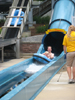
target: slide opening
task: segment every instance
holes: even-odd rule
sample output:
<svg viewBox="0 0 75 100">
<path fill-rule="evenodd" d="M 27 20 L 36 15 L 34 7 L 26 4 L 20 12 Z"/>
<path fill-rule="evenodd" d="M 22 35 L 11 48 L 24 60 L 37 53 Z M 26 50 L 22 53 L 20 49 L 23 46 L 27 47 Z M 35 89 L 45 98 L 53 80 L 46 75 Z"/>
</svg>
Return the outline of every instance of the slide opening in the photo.
<svg viewBox="0 0 75 100">
<path fill-rule="evenodd" d="M 45 37 L 44 42 L 44 48 L 46 52 L 48 46 L 51 46 L 52 47 L 52 51 L 55 55 L 56 56 L 60 55 L 63 50 L 63 45 L 62 44 L 64 35 L 66 35 L 62 32 L 51 32 Z"/>
</svg>

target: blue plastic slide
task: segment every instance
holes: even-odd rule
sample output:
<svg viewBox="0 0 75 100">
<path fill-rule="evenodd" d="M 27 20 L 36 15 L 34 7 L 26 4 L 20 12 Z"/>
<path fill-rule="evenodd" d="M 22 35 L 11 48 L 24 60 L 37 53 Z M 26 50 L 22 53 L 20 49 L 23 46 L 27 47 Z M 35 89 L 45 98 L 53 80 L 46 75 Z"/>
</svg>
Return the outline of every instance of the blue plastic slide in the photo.
<svg viewBox="0 0 75 100">
<path fill-rule="evenodd" d="M 16 17 L 12 19 L 11 24 L 12 25 L 14 25 L 17 19 Z M 23 18 L 20 17 L 18 22 L 17 25 L 21 25 Z M 19 10 L 16 10 L 14 14 L 14 16 L 18 16 Z M 24 12 L 22 10 L 20 16 L 24 16 Z"/>
<path fill-rule="evenodd" d="M 47 50 L 47 48 L 49 45 L 52 46 L 52 51 L 56 56 L 60 55 L 63 50 L 63 48 L 62 44 L 63 38 L 66 33 L 67 32 L 69 27 L 72 23 L 72 16 L 74 16 L 74 9 L 75 3 L 71 0 L 57 0 L 54 5 L 54 9 L 52 18 L 51 23 L 50 22 L 49 28 L 44 36 L 42 40 L 42 44 L 44 45 L 44 49 Z"/>
<path fill-rule="evenodd" d="M 46 33 L 43 38 L 42 40 L 43 48 L 41 49 L 44 49 L 43 52 L 41 52 L 42 53 L 47 50 L 47 47 L 50 46 L 52 47 L 52 51 L 55 55 L 55 57 L 60 55 L 62 53 L 63 49 L 62 43 L 64 35 L 65 35 L 68 30 L 69 27 L 72 23 L 72 16 L 74 16 L 74 2 L 71 0 L 57 0 L 54 5 L 54 9 L 52 18 L 51 22 L 49 26 L 49 28 L 46 32 Z M 35 59 L 38 60 L 38 59 L 39 58 Z M 40 53 L 39 51 L 38 52 Z"/>
<path fill-rule="evenodd" d="M 48 29 L 42 40 L 42 43 L 38 51 L 37 50 L 37 54 L 41 54 L 45 51 L 46 51 L 48 46 L 52 46 L 52 51 L 55 55 L 56 56 L 54 60 L 51 62 L 43 66 L 40 66 L 39 71 L 37 68 L 36 72 L 35 69 L 33 74 L 33 70 L 30 71 L 27 69 L 35 64 L 36 64 L 33 58 L 33 57 L 17 64 L 6 69 L 0 72 L 0 92 L 1 100 L 34 100 L 34 99 L 39 93 L 47 84 L 52 78 L 61 68 L 64 64 L 64 56 L 62 43 L 64 35 L 65 35 L 68 30 L 68 28 L 72 23 L 72 16 L 74 16 L 74 12 L 75 0 L 57 0 L 54 5 L 54 9 L 52 19 Z M 30 72 L 32 71 L 33 75 L 19 85 L 11 91 L 9 92 L 5 95 L 2 94 L 4 94 L 12 87 L 26 77 L 28 71 Z M 36 66 L 34 66 L 34 70 L 35 68 L 36 70 Z M 37 66 L 38 67 L 38 63 Z"/>
</svg>

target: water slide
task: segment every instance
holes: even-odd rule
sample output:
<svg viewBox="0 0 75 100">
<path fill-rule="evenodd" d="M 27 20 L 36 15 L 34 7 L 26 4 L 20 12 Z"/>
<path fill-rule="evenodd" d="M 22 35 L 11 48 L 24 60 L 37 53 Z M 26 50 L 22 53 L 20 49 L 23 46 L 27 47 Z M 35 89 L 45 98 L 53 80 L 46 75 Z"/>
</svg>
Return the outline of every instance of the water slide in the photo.
<svg viewBox="0 0 75 100">
<path fill-rule="evenodd" d="M 31 58 L 24 60 L 24 61 L 17 64 L 0 72 L 0 94 L 1 100 L 30 100 L 34 100 L 34 99 L 39 93 L 47 84 L 52 78 L 61 68 L 65 63 L 63 49 L 62 43 L 64 35 L 65 35 L 68 30 L 68 28 L 72 23 L 72 16 L 74 16 L 74 7 L 75 5 L 74 0 L 57 0 L 54 4 L 53 14 L 52 17 L 50 25 L 49 23 L 49 28 L 44 36 L 42 40 L 42 44 L 40 46 L 39 51 L 38 49 L 37 54 L 41 54 L 45 51 L 47 50 L 47 46 L 51 45 L 52 47 L 52 51 L 55 55 L 56 56 L 54 60 L 51 62 L 47 64 L 43 65 L 37 64 L 37 63 L 33 58 L 32 56 Z M 31 65 L 36 67 L 39 66 L 41 67 L 39 71 L 37 70 L 32 76 L 28 77 L 26 77 L 27 75 L 26 71 L 28 67 L 32 66 Z M 9 89 L 12 87 L 12 90 Z M 22 82 L 21 83 L 21 84 L 18 83 Z"/>
<path fill-rule="evenodd" d="M 57 55 L 59 55 L 63 50 L 62 45 L 62 41 L 65 34 L 65 30 L 67 32 L 68 31 L 68 27 L 72 24 L 72 16 L 74 16 L 74 2 L 71 0 L 57 0 L 54 5 L 54 9 L 52 18 L 51 22 L 49 26 L 49 29 L 54 29 L 50 31 L 52 32 L 49 32 L 49 34 L 45 34 L 45 35 L 42 42 L 44 45 L 45 50 L 46 50 L 48 45 L 51 45 L 53 49 L 53 52 Z"/>
<path fill-rule="evenodd" d="M 11 47 L 13 50 L 15 54 L 16 59 L 17 58 L 20 58 L 20 39 L 22 35 L 25 24 L 26 26 L 27 19 L 29 12 L 29 11 L 31 7 L 32 0 L 13 0 L 12 6 L 10 8 L 8 16 L 6 16 L 6 20 L 4 24 L 4 26 L 2 26 L 2 30 L 1 33 L 2 39 L 0 39 L 0 50 L 2 50 L 2 63 L 4 60 L 4 49 L 6 48 L 3 48 L 7 46 L 11 46 Z"/>
<path fill-rule="evenodd" d="M 29 0 L 28 1 L 25 1 L 25 0 L 18 0 L 17 2 L 13 2 L 10 12 L 9 12 L 9 15 L 7 16 L 7 19 L 4 26 L 3 26 L 3 28 L 7 28 L 3 37 L 4 39 L 11 39 L 11 38 L 16 38 L 18 35 L 19 33 L 21 25 L 23 22 L 22 22 L 22 19 L 23 19 L 24 15 L 22 16 L 22 14 L 21 13 L 26 11 L 26 7 L 25 6 L 27 6 Z M 21 19 L 21 23 L 20 24 L 18 24 L 20 21 L 19 19 Z M 13 21 L 15 22 L 12 24 Z M 17 18 L 15 16 L 18 16 Z M 14 3 L 16 3 L 15 5 Z M 18 11 L 15 11 L 18 10 Z M 16 12 L 16 14 L 15 13 Z M 21 16 L 21 18 L 20 17 Z M 10 33 L 12 33 L 10 34 Z M 15 20 L 15 21 L 14 20 Z M 3 30 L 2 30 L 3 31 Z"/>
</svg>

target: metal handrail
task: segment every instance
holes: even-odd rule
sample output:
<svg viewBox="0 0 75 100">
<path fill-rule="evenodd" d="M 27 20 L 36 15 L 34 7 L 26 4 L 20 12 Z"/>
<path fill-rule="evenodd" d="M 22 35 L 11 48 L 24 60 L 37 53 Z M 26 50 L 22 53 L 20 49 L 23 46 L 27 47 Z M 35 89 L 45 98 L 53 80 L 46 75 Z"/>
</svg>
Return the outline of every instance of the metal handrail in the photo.
<svg viewBox="0 0 75 100">
<path fill-rule="evenodd" d="M 51 23 L 53 14 L 54 11 L 53 6 L 55 2 L 54 0 L 51 0 L 51 18 L 49 24 Z"/>
<path fill-rule="evenodd" d="M 20 38 L 22 33 L 23 31 L 24 23 L 28 22 L 27 21 L 27 18 L 29 13 L 30 7 L 31 9 L 32 0 L 29 0 L 28 5 L 27 3 L 27 8 L 26 8 L 23 20 L 21 26 L 21 34 L 19 33 L 18 32 L 18 37 L 16 38 Z"/>
<path fill-rule="evenodd" d="M 26 6 L 22 6 L 18 7 L 14 6 L 9 7 L 12 9 L 13 8 L 28 8 Z"/>
</svg>

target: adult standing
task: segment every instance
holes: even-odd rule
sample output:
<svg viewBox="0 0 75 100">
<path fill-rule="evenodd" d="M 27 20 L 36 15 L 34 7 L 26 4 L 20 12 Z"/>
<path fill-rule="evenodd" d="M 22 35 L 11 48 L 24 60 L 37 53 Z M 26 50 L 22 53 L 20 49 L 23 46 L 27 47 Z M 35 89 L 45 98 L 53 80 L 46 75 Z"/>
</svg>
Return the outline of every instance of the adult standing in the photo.
<svg viewBox="0 0 75 100">
<path fill-rule="evenodd" d="M 71 25 L 68 30 L 67 34 L 64 36 L 63 43 L 64 47 L 63 45 L 64 52 L 67 58 L 66 62 L 68 77 L 69 75 L 69 83 L 74 83 L 75 81 L 75 27 L 72 25 Z M 71 67 L 73 67 L 73 71 L 71 71 Z M 71 76 L 73 73 L 73 79 Z M 66 53 L 67 53 L 67 54 L 66 55 Z"/>
</svg>

